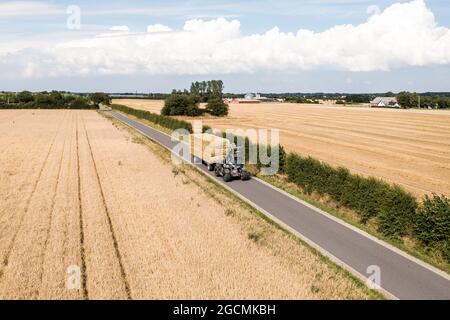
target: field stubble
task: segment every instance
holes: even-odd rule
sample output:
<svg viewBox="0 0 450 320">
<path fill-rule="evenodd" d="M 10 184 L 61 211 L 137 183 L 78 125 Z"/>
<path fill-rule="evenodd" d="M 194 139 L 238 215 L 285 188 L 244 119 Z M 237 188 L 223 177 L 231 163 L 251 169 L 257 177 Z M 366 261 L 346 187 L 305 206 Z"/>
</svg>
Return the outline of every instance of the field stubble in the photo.
<svg viewBox="0 0 450 320">
<path fill-rule="evenodd" d="M 0 264 L 0 299 L 257 299 L 288 298 L 326 299 L 377 297 L 342 271 L 284 232 L 270 224 L 224 195 L 214 198 L 217 190 L 197 173 L 167 164 L 169 157 L 156 146 L 92 111 L 13 111 L 1 114 L 0 135 L 2 141 L 0 184 Z M 66 289 L 67 268 L 72 265 L 80 266 L 83 275 L 80 290 Z"/>
<path fill-rule="evenodd" d="M 352 172 L 368 176 L 375 176 L 391 183 L 397 183 L 420 197 L 424 194 L 436 193 L 450 195 L 450 112 L 433 110 L 401 110 L 375 109 L 355 107 L 339 107 L 327 105 L 312 105 L 279 103 L 253 105 L 230 105 L 230 117 L 222 118 L 206 117 L 202 119 L 204 123 L 216 129 L 280 128 L 280 140 L 287 150 L 311 156 L 336 166 L 348 167 Z M 163 105 L 163 101 L 130 99 L 114 101 L 131 107 L 159 113 Z"/>
</svg>

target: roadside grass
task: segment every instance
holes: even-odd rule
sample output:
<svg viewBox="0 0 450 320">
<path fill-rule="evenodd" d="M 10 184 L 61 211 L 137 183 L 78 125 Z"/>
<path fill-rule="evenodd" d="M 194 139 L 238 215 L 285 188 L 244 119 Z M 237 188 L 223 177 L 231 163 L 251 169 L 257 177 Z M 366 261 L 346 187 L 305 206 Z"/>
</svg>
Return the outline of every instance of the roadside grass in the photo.
<svg viewBox="0 0 450 320">
<path fill-rule="evenodd" d="M 310 204 L 316 207 L 373 236 L 392 245 L 405 252 L 445 272 L 450 273 L 450 266 L 437 251 L 427 250 L 413 239 L 409 237 L 404 237 L 401 241 L 384 236 L 378 231 L 377 226 L 374 220 L 370 220 L 365 224 L 361 223 L 357 213 L 349 209 L 338 206 L 331 200 L 325 197 L 321 197 L 315 194 L 309 195 L 305 194 L 298 186 L 288 181 L 286 176 L 281 175 L 271 176 L 263 176 L 256 174 L 256 170 L 252 170 L 255 175 L 260 179 L 288 193 L 293 196 Z"/>
<path fill-rule="evenodd" d="M 194 184 L 200 188 L 203 192 L 224 208 L 224 213 L 229 219 L 233 219 L 243 230 L 250 240 L 257 245 L 269 250 L 276 256 L 282 256 L 292 263 L 298 263 L 298 257 L 288 249 L 291 245 L 304 247 L 329 268 L 333 270 L 340 276 L 346 278 L 369 299 L 386 299 L 380 292 L 370 289 L 358 278 L 343 268 L 336 264 L 317 250 L 295 235 L 287 230 L 222 186 L 218 182 L 207 176 L 197 168 L 187 164 L 183 164 L 179 166 L 172 164 L 170 152 L 162 146 L 122 123 L 118 120 L 102 112 L 99 112 L 105 117 L 109 119 L 116 127 L 126 131 L 133 137 L 131 142 L 142 144 L 159 157 L 164 162 L 173 166 L 172 173 L 176 176 L 181 175 L 184 182 L 189 182 Z M 316 293 L 327 289 L 321 287 L 314 282 L 311 286 L 311 292 Z M 145 120 L 135 119 L 154 128 L 168 133 L 167 130 L 162 130 L 157 126 Z M 355 297 L 350 291 L 344 299 L 354 299 Z M 330 281 L 339 281 L 339 279 L 330 279 Z"/>
</svg>

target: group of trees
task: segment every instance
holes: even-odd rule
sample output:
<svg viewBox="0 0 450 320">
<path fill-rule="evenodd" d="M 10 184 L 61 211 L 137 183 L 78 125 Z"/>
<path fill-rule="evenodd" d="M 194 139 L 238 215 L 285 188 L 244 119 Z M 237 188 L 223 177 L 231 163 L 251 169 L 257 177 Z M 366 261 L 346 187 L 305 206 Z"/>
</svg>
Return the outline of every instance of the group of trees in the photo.
<svg viewBox="0 0 450 320">
<path fill-rule="evenodd" d="M 349 104 L 356 103 L 369 103 L 374 97 L 373 95 L 361 94 L 353 94 L 351 95 L 346 95 L 344 101 L 345 99 L 345 103 Z"/>
<path fill-rule="evenodd" d="M 420 107 L 424 108 L 428 108 L 445 109 L 450 108 L 450 96 L 443 94 L 425 94 L 420 96 L 416 93 L 404 92 L 400 92 L 397 96 L 397 100 L 400 105 L 404 108 L 416 108 Z"/>
<path fill-rule="evenodd" d="M 70 93 L 57 91 L 34 93 L 26 91 L 15 93 L 7 93 L 2 95 L 0 101 L 0 108 L 7 109 L 32 109 L 36 108 L 41 109 L 89 109 L 98 108 L 99 104 L 103 103 L 107 104 L 111 103 L 109 97 L 103 93 L 94 93 L 87 96 L 75 95 Z"/>
<path fill-rule="evenodd" d="M 200 102 L 200 97 L 196 95 L 191 94 L 179 93 L 174 93 L 165 100 L 165 104 L 162 110 L 161 109 L 161 114 L 167 116 L 199 116 L 203 114 L 204 110 L 201 110 L 199 106 Z"/>
<path fill-rule="evenodd" d="M 408 236 L 415 239 L 425 247 L 439 250 L 445 259 L 450 263 L 450 200 L 443 196 L 434 195 L 432 198 L 426 197 L 420 206 L 414 196 L 398 186 L 393 186 L 373 177 L 368 178 L 350 173 L 348 169 L 342 168 L 336 168 L 310 157 L 305 157 L 295 154 L 289 154 L 286 161 L 285 170 L 290 181 L 301 187 L 303 191 L 309 194 L 314 192 L 321 196 L 328 196 L 339 205 L 356 211 L 362 223 L 366 224 L 371 220 L 375 221 L 380 232 L 388 237 L 397 238 Z"/>
<path fill-rule="evenodd" d="M 194 82 L 191 84 L 190 93 L 194 95 L 200 96 L 202 102 L 207 102 L 212 99 L 223 98 L 224 85 L 222 80 L 209 80 L 211 81 Z"/>
<path fill-rule="evenodd" d="M 89 94 L 88 97 L 89 101 L 94 105 L 98 107 L 101 104 L 109 105 L 111 104 L 111 100 L 109 96 L 106 94 L 102 92 L 97 92 L 95 93 Z"/>
<path fill-rule="evenodd" d="M 161 111 L 162 115 L 169 116 L 192 116 L 194 117 L 203 115 L 204 113 L 208 113 L 214 116 L 224 116 L 228 115 L 228 105 L 223 102 L 223 82 L 220 80 L 212 80 L 210 81 L 196 82 L 192 83 L 190 91 L 186 90 L 182 91 L 173 90 L 172 94 L 165 100 L 165 105 Z M 206 108 L 200 108 L 200 103 L 205 102 L 207 103 Z"/>
<path fill-rule="evenodd" d="M 301 96 L 289 96 L 285 98 L 285 102 L 293 103 L 312 104 L 319 104 L 320 102 L 314 98 L 312 98 L 312 99 Z"/>
<path fill-rule="evenodd" d="M 414 108 L 418 107 L 419 99 L 417 93 L 401 92 L 396 96 L 398 102 L 402 108 Z"/>
</svg>

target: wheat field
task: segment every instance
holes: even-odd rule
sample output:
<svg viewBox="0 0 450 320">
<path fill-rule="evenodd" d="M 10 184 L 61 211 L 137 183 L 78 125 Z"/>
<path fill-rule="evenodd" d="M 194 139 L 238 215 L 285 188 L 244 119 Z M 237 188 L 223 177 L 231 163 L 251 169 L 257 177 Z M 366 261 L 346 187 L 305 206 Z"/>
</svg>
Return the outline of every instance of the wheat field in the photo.
<svg viewBox="0 0 450 320">
<path fill-rule="evenodd" d="M 336 166 L 345 166 L 355 173 L 367 176 L 375 176 L 391 183 L 397 183 L 418 196 L 434 193 L 450 195 L 450 111 L 424 110 L 405 110 L 375 109 L 356 107 L 340 107 L 328 105 L 313 105 L 282 103 L 271 103 L 255 105 L 230 105 L 230 116 L 225 118 L 203 117 L 204 123 L 214 128 L 222 130 L 240 128 L 244 129 L 255 128 L 275 128 L 280 130 L 280 140 L 287 150 L 311 156 Z M 154 112 L 160 112 L 164 101 L 139 100 L 116 100 L 115 102 Z"/>
<path fill-rule="evenodd" d="M 25 110 L 21 111 L 0 111 L 0 200 L 0 299 L 367 299 L 373 295 L 330 263 L 326 262 L 301 243 L 223 195 L 220 203 L 202 187 L 206 182 L 196 173 L 181 173 L 134 134 L 93 111 L 65 111 Z M 69 266 L 77 266 L 81 269 L 80 288 L 71 289 L 67 286 Z"/>
</svg>

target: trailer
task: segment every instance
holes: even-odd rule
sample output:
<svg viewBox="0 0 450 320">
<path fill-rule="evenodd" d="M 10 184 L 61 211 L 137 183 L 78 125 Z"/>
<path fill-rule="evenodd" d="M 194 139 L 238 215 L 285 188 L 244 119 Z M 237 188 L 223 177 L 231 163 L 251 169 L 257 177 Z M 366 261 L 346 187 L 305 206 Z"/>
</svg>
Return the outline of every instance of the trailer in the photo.
<svg viewBox="0 0 450 320">
<path fill-rule="evenodd" d="M 240 148 L 233 144 L 227 139 L 211 134 L 192 134 L 190 137 L 190 151 L 193 156 L 195 161 L 201 162 L 206 165 L 209 171 L 214 171 L 217 176 L 223 177 L 224 181 L 228 182 L 236 178 L 243 180 L 250 180 L 250 174 L 245 169 L 244 165 L 240 159 L 243 159 Z"/>
</svg>

